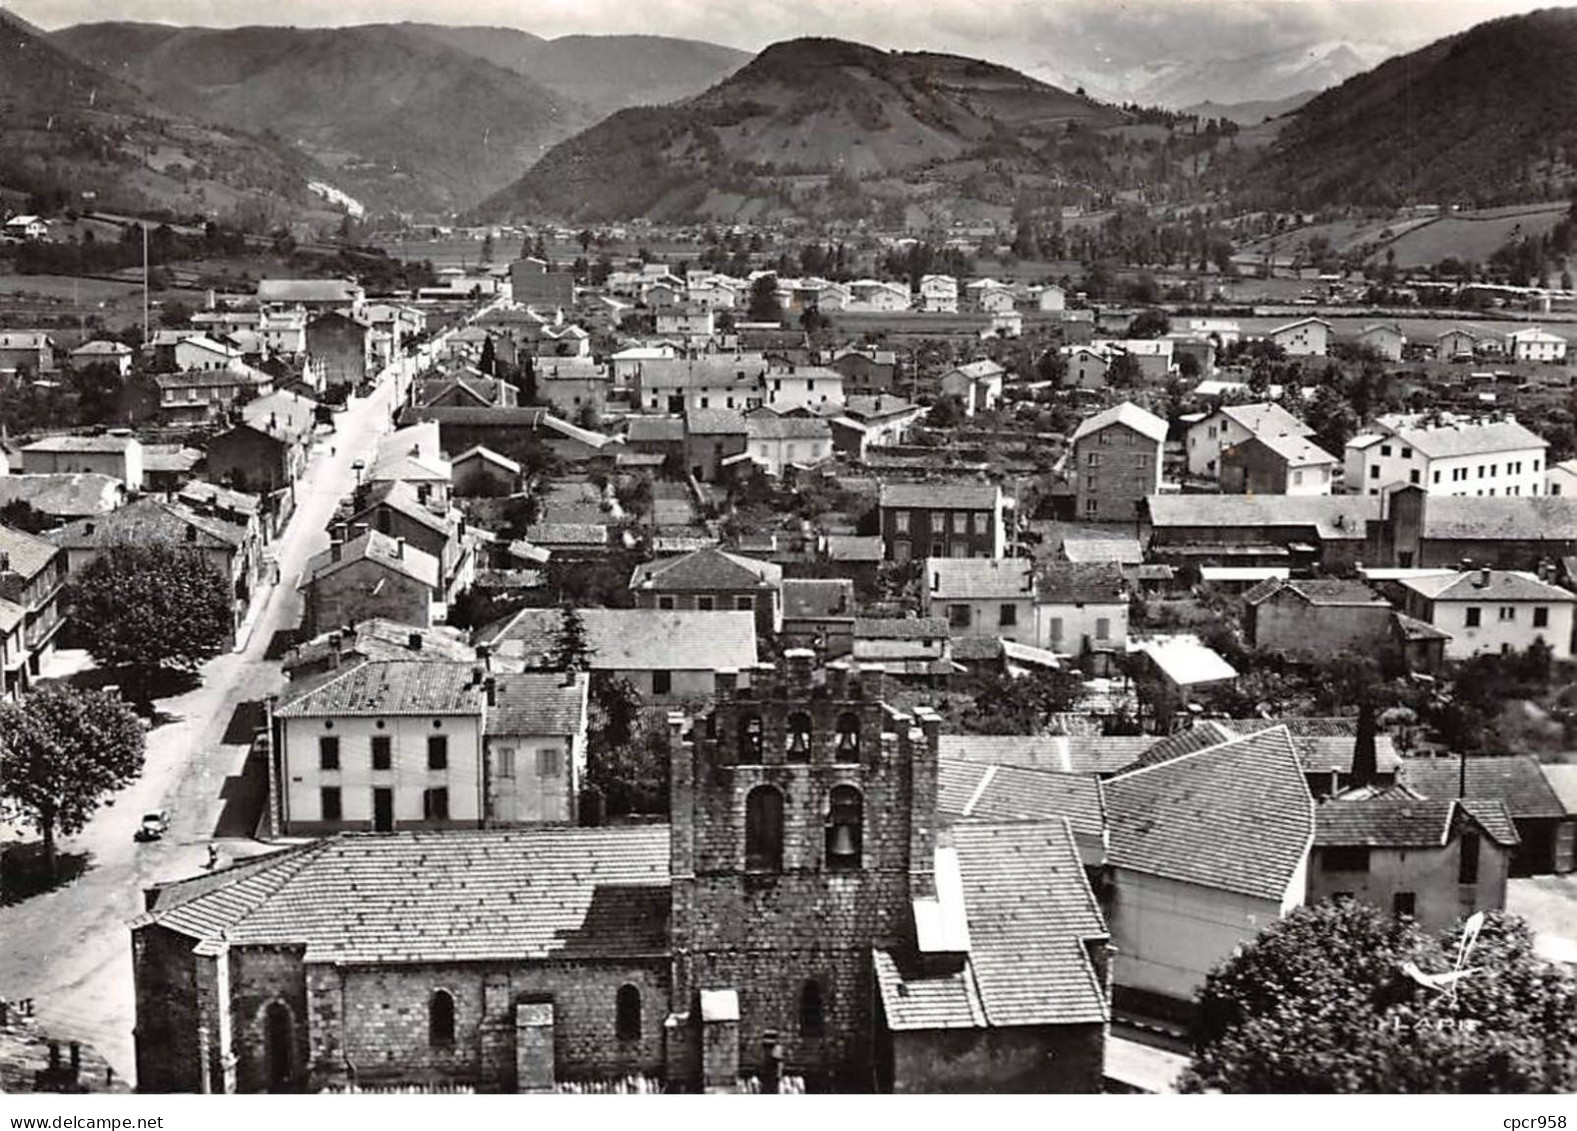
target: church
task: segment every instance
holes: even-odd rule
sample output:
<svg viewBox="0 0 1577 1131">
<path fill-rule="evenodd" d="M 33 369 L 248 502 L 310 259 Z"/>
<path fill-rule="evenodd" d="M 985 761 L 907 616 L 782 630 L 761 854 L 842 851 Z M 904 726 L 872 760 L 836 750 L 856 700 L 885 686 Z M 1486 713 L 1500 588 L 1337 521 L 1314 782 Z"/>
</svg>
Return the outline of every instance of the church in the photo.
<svg viewBox="0 0 1577 1131">
<path fill-rule="evenodd" d="M 694 723 L 672 714 L 669 823 L 337 834 L 146 891 L 146 911 L 132 922 L 138 1087 L 145 1092 L 266 1092 L 418 1087 L 534 1093 L 632 1080 L 666 1091 L 780 1090 L 789 1082 L 810 1091 L 1099 1092 L 1110 1011 L 1109 934 L 1066 820 L 938 823 L 939 716 L 925 707 L 906 715 L 883 703 L 883 675 L 837 664 L 818 672 L 811 652 L 788 651 L 780 665 L 719 674 L 714 710 Z"/>
</svg>

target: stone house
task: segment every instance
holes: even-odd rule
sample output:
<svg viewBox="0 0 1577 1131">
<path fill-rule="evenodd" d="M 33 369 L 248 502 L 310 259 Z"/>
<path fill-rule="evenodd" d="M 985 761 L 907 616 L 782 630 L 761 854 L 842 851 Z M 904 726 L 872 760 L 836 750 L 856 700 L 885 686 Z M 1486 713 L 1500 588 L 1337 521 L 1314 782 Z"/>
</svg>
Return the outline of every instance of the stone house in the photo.
<svg viewBox="0 0 1577 1131">
<path fill-rule="evenodd" d="M 999 558 L 1005 555 L 1008 538 L 1005 501 L 1000 486 L 988 483 L 948 482 L 905 483 L 885 482 L 880 487 L 878 506 L 884 561 L 904 562 L 917 558 Z"/>
<path fill-rule="evenodd" d="M 522 484 L 523 469 L 520 463 L 478 444 L 459 454 L 450 462 L 453 494 L 463 497 L 487 496 L 498 497 L 513 494 Z"/>
<path fill-rule="evenodd" d="M 1082 420 L 1072 437 L 1069 468 L 1074 480 L 1077 519 L 1092 521 L 1127 521 L 1137 519 L 1144 499 L 1159 493 L 1163 466 L 1162 450 L 1168 429 L 1166 422 L 1134 404 L 1126 402 Z"/>
<path fill-rule="evenodd" d="M 1534 755 L 1475 755 L 1452 757 L 1411 757 L 1403 763 L 1397 780 L 1413 793 L 1426 798 L 1443 800 L 1459 798 L 1471 805 L 1503 805 L 1515 828 L 1518 839 L 1510 858 L 1509 875 L 1522 876 L 1572 872 L 1577 864 L 1577 816 L 1567 810 L 1546 775 L 1545 768 Z"/>
<path fill-rule="evenodd" d="M 1273 495 L 1277 496 L 1330 494 L 1342 476 L 1341 462 L 1321 448 L 1306 436 L 1279 433 L 1255 435 L 1223 450 L 1220 455 L 1220 487 L 1226 493 Z"/>
<path fill-rule="evenodd" d="M 374 616 L 428 628 L 435 622 L 433 604 L 442 600 L 442 575 L 439 560 L 421 550 L 374 530 L 368 530 L 346 542 L 333 540 L 329 549 L 309 560 L 299 587 L 304 593 L 303 628 L 312 635 Z"/>
<path fill-rule="evenodd" d="M 638 608 L 671 610 L 724 611 L 749 611 L 755 614 L 757 635 L 764 638 L 781 632 L 784 614 L 782 596 L 783 575 L 781 566 L 709 547 L 675 558 L 637 565 L 628 584 Z"/>
<path fill-rule="evenodd" d="M 291 486 L 305 467 L 316 425 L 316 406 L 312 401 L 284 391 L 250 401 L 241 410 L 240 423 L 210 439 L 207 445 L 207 475 L 213 480 L 246 491 L 266 494 Z"/>
<path fill-rule="evenodd" d="M 372 348 L 370 327 L 355 318 L 336 311 L 327 311 L 309 320 L 306 329 L 306 345 L 308 354 L 320 366 L 326 386 L 350 388 L 361 385 L 371 373 Z"/>
<path fill-rule="evenodd" d="M 1220 458 L 1222 451 L 1257 435 L 1309 436 L 1314 431 L 1278 404 L 1271 402 L 1225 405 L 1204 414 L 1188 427 L 1185 441 L 1188 460 L 1188 474 L 1193 478 L 1212 479 L 1220 476 Z"/>
<path fill-rule="evenodd" d="M 52 542 L 10 527 L 0 526 L 0 619 L 6 639 L 4 661 L 4 694 L 11 697 L 21 693 L 41 674 L 42 663 L 53 651 L 54 639 L 63 621 L 58 600 L 67 577 L 67 556 Z"/>
<path fill-rule="evenodd" d="M 1392 608 L 1389 602 L 1361 581 L 1334 579 L 1270 579 L 1251 588 L 1243 595 L 1245 639 L 1249 646 L 1269 652 L 1327 657 L 1349 650 L 1371 655 L 1381 650 L 1391 641 Z"/>
<path fill-rule="evenodd" d="M 128 430 L 115 430 L 102 435 L 92 436 L 63 435 L 47 437 L 22 448 L 22 473 L 27 474 L 90 473 L 112 476 L 123 481 L 130 492 L 140 492 L 144 485 L 143 444 Z"/>
</svg>

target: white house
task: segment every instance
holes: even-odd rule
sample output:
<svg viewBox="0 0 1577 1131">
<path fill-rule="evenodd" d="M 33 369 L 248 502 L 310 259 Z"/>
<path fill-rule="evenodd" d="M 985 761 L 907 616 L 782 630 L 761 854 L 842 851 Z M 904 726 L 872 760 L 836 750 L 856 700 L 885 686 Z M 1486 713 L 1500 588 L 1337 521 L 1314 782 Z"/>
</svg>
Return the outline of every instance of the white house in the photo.
<svg viewBox="0 0 1577 1131">
<path fill-rule="evenodd" d="M 1402 578 L 1397 583 L 1406 593 L 1403 612 L 1452 635 L 1444 650 L 1447 659 L 1465 659 L 1481 653 L 1523 652 L 1538 639 L 1549 646 L 1555 659 L 1570 659 L 1576 596 L 1527 572 L 1483 569 L 1457 573 L 1442 573 Z"/>
<path fill-rule="evenodd" d="M 7 237 L 25 240 L 45 240 L 49 233 L 49 221 L 34 215 L 17 215 L 6 221 L 3 230 Z"/>
<path fill-rule="evenodd" d="M 849 297 L 843 309 L 852 312 L 892 312 L 910 309 L 911 294 L 905 285 L 873 279 L 860 279 L 848 284 Z"/>
<path fill-rule="evenodd" d="M 1272 402 L 1227 405 L 1210 412 L 1188 429 L 1186 440 L 1189 476 L 1196 478 L 1214 479 L 1219 477 L 1220 451 L 1238 444 L 1252 436 L 1288 434 L 1298 436 L 1312 435 L 1313 430 L 1281 406 Z"/>
<path fill-rule="evenodd" d="M 959 308 L 959 289 L 956 277 L 944 275 L 925 275 L 920 281 L 918 309 L 928 313 L 957 313 Z"/>
<path fill-rule="evenodd" d="M 1305 900 L 1308 861 L 1315 831 L 1315 808 L 1299 755 L 1284 725 L 1117 774 L 1103 784 L 1108 817 L 1108 861 L 1115 890 L 1111 917 L 1114 951 L 1113 978 L 1118 990 L 1138 998 L 1191 1002 L 1211 970 Z"/>
<path fill-rule="evenodd" d="M 944 395 L 959 398 L 963 405 L 965 415 L 973 417 L 978 411 L 991 411 L 1001 401 L 1005 370 L 1000 364 L 988 359 L 968 363 L 950 370 L 941 378 L 941 388 Z"/>
<path fill-rule="evenodd" d="M 773 365 L 763 377 L 763 403 L 784 410 L 801 405 L 840 405 L 845 402 L 843 373 L 823 366 L 791 365 L 785 366 Z"/>
<path fill-rule="evenodd" d="M 131 369 L 133 351 L 123 343 L 99 339 L 88 342 L 71 352 L 70 357 L 75 368 L 85 368 L 91 365 L 103 365 L 111 367 L 121 376 L 127 376 Z"/>
<path fill-rule="evenodd" d="M 174 346 L 174 356 L 176 367 L 182 371 L 239 370 L 244 366 L 241 351 L 237 348 L 217 341 L 204 335 L 183 336 Z"/>
<path fill-rule="evenodd" d="M 1506 334 L 1507 350 L 1516 361 L 1560 363 L 1566 360 L 1568 349 L 1568 340 L 1535 327 Z"/>
<path fill-rule="evenodd" d="M 1109 350 L 1091 345 L 1062 346 L 1060 352 L 1067 360 L 1068 368 L 1067 383 L 1072 387 L 1083 389 L 1097 390 L 1105 387 L 1107 374 L 1113 356 Z"/>
<path fill-rule="evenodd" d="M 1545 479 L 1546 441 L 1510 417 L 1476 420 L 1446 416 L 1433 419 L 1395 415 L 1381 418 L 1373 429 L 1350 440 L 1345 449 L 1345 479 L 1348 492 L 1377 495 L 1394 483 L 1421 485 L 1430 495 L 1487 496 L 1541 495 Z"/>
<path fill-rule="evenodd" d="M 1391 322 L 1366 326 L 1357 336 L 1357 343 L 1372 350 L 1383 359 L 1391 361 L 1401 361 L 1406 338 L 1399 325 Z"/>
<path fill-rule="evenodd" d="M 830 458 L 833 453 L 833 432 L 827 420 L 819 418 L 780 416 L 768 411 L 762 411 L 746 417 L 747 454 L 771 474 L 780 476 L 789 465 L 810 466 Z"/>
<path fill-rule="evenodd" d="M 921 586 L 922 616 L 946 619 L 951 636 L 1004 638 L 1032 646 L 1042 646 L 1037 626 L 1035 562 L 1027 558 L 974 559 L 933 557 L 925 560 Z"/>
<path fill-rule="evenodd" d="M 1062 287 L 1048 284 L 1040 289 L 1036 296 L 1036 302 L 1039 310 L 1043 312 L 1058 312 L 1066 309 L 1066 294 Z"/>
<path fill-rule="evenodd" d="M 1332 327 L 1330 323 L 1323 319 L 1310 317 L 1298 320 L 1272 329 L 1266 337 L 1275 344 L 1281 347 L 1288 356 L 1326 356 Z"/>
<path fill-rule="evenodd" d="M 1546 494 L 1554 496 L 1577 497 L 1577 459 L 1571 459 L 1549 466 L 1546 476 Z"/>
</svg>

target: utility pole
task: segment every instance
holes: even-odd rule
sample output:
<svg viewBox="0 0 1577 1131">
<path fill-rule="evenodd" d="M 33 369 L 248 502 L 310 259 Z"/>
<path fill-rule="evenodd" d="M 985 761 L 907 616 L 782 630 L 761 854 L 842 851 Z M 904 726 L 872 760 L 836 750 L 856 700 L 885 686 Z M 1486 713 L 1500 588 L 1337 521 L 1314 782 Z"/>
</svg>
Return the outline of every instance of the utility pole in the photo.
<svg viewBox="0 0 1577 1131">
<path fill-rule="evenodd" d="M 146 349 L 150 340 L 149 325 L 149 246 L 148 230 L 146 222 L 142 222 L 143 252 L 144 293 L 143 314 L 143 344 Z"/>
</svg>

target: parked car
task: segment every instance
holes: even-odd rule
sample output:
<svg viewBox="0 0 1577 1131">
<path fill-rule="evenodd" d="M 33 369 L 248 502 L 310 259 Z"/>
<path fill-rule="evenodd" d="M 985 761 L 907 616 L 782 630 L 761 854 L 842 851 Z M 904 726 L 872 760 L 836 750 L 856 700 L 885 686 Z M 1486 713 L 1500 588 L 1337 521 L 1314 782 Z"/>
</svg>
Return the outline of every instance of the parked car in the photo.
<svg viewBox="0 0 1577 1131">
<path fill-rule="evenodd" d="M 144 842 L 160 840 L 167 831 L 169 826 L 169 818 L 167 812 L 163 811 L 145 814 L 134 836 L 135 841 Z"/>
</svg>

